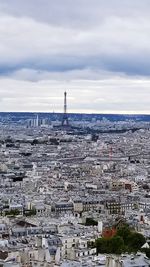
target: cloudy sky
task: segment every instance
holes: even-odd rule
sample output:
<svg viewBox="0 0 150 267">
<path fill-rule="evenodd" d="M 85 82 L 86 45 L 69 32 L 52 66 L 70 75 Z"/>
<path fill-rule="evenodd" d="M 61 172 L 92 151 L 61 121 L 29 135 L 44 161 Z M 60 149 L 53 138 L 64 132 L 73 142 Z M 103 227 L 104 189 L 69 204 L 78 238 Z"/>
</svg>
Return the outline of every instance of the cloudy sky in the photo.
<svg viewBox="0 0 150 267">
<path fill-rule="evenodd" d="M 63 107 L 63 92 L 67 89 L 68 97 L 68 106 L 69 112 L 106 113 L 150 113 L 150 0 L 0 0 L 0 111 L 44 111 L 42 112 L 62 111 Z"/>
</svg>

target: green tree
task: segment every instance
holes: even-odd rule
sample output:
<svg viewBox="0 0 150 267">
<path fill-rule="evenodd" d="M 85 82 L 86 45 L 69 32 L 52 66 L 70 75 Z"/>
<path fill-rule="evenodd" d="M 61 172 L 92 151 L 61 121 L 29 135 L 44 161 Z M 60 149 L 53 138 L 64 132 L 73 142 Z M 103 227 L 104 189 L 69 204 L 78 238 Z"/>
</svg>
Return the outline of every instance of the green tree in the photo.
<svg viewBox="0 0 150 267">
<path fill-rule="evenodd" d="M 20 214 L 20 211 L 17 209 L 13 209 L 15 210 L 6 211 L 5 214 L 7 216 L 16 216 Z"/>
<path fill-rule="evenodd" d="M 29 210 L 25 212 L 25 216 L 28 216 L 26 217 L 31 216 L 37 215 L 36 214 L 36 209 L 32 208 L 34 209 Z"/>
<path fill-rule="evenodd" d="M 145 237 L 141 234 L 136 232 L 134 232 L 129 235 L 131 236 L 128 236 L 128 247 L 134 251 L 136 251 L 140 250 L 142 246 L 143 246 L 146 241 Z"/>
<path fill-rule="evenodd" d="M 86 222 L 85 225 L 87 226 L 91 226 L 92 225 L 93 226 L 98 225 L 98 222 L 96 221 L 92 218 L 86 218 Z"/>
<path fill-rule="evenodd" d="M 143 248 L 142 247 L 141 252 L 144 252 L 149 259 L 150 257 L 150 248 Z"/>
<path fill-rule="evenodd" d="M 118 236 L 114 236 L 114 237 L 108 239 L 106 238 L 100 238 L 96 240 L 95 245 L 97 249 L 97 253 L 111 253 L 120 254 L 123 250 L 124 252 L 124 242 L 122 237 Z"/>
<path fill-rule="evenodd" d="M 137 252 L 138 250 L 143 251 L 144 251 L 144 249 L 141 249 L 141 248 L 146 241 L 145 237 L 141 234 L 137 232 L 135 232 L 126 225 L 124 225 L 124 226 L 117 230 L 117 232 L 115 236 L 111 238 L 100 238 L 96 240 L 95 245 L 97 249 L 97 253 L 112 253 L 119 254 L 123 252 L 129 252 L 129 253 L 133 252 Z M 146 255 L 149 257 L 150 257 L 150 248 L 146 249 L 145 250 Z"/>
<path fill-rule="evenodd" d="M 118 229 L 117 232 L 117 236 L 118 236 L 122 237 L 125 245 L 128 245 L 129 238 L 132 233 L 130 229 L 127 225 L 124 225 L 124 226 Z"/>
<path fill-rule="evenodd" d="M 124 249 L 124 242 L 122 237 L 118 236 L 115 236 L 111 238 L 110 239 L 108 244 L 109 248 L 109 252 L 111 253 L 120 254 Z"/>
<path fill-rule="evenodd" d="M 95 243 L 95 244 L 97 250 L 97 254 L 100 253 L 109 253 L 109 240 L 105 238 L 98 238 Z"/>
</svg>

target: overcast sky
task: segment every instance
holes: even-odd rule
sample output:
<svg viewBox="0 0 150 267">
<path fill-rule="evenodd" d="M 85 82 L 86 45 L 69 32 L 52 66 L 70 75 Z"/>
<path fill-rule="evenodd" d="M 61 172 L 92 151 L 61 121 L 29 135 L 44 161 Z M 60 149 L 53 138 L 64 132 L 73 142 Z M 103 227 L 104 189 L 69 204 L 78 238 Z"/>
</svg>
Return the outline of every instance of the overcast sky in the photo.
<svg viewBox="0 0 150 267">
<path fill-rule="evenodd" d="M 32 111 L 55 112 L 63 110 L 63 92 L 67 89 L 68 97 L 68 112 L 109 113 L 150 113 L 150 4 L 150 0 L 0 0 L 0 111 Z"/>
</svg>

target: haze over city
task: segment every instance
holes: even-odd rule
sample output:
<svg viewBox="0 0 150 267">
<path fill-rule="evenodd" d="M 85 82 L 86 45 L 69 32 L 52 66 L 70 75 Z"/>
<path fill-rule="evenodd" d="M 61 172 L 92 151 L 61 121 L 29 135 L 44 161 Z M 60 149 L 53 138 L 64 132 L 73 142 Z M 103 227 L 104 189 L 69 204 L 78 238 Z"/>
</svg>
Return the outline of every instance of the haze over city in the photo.
<svg viewBox="0 0 150 267">
<path fill-rule="evenodd" d="M 58 112 L 62 111 L 63 95 L 64 90 L 67 90 L 68 96 L 68 104 L 69 112 L 94 113 L 132 113 L 149 114 L 150 80 L 150 63 L 149 59 L 150 51 L 150 23 L 149 19 L 150 5 L 148 0 L 128 0 L 124 1 L 116 0 L 78 0 L 74 1 L 70 0 L 12 0 L 0 0 L 0 111 L 25 111 Z"/>
</svg>

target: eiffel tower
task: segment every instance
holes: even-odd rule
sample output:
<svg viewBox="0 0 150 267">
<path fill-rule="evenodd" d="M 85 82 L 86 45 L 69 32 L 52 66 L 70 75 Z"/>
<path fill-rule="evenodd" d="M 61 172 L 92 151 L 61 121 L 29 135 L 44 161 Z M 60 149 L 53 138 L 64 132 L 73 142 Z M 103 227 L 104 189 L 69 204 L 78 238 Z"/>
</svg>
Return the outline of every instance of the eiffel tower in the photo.
<svg viewBox="0 0 150 267">
<path fill-rule="evenodd" d="M 64 111 L 62 119 L 62 126 L 69 126 L 68 116 L 67 111 L 67 94 L 65 90 L 64 95 Z"/>
</svg>

